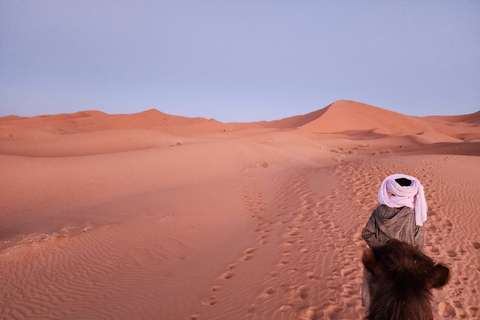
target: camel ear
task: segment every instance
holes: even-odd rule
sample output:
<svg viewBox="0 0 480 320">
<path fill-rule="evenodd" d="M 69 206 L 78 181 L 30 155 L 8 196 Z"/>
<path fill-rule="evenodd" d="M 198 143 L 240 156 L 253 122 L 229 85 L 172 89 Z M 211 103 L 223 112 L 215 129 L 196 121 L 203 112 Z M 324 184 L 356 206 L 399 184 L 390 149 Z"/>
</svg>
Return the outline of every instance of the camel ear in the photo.
<svg viewBox="0 0 480 320">
<path fill-rule="evenodd" d="M 432 287 L 434 288 L 438 288 L 442 287 L 448 283 L 449 279 L 449 269 L 443 265 L 442 264 L 438 264 L 436 265 L 435 265 L 432 278 L 429 281 Z"/>
<path fill-rule="evenodd" d="M 369 272 L 373 274 L 373 271 L 376 266 L 378 263 L 375 258 L 374 252 L 369 248 L 368 248 L 363 251 L 362 260 L 362 262 L 365 267 Z"/>
</svg>

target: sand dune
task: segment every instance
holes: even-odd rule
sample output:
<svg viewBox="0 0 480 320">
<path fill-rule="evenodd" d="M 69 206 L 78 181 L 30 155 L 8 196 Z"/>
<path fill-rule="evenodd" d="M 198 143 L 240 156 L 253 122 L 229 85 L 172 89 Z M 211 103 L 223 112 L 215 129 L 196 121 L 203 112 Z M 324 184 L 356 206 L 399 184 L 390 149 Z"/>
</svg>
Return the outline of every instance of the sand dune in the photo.
<svg viewBox="0 0 480 320">
<path fill-rule="evenodd" d="M 210 120 L 203 118 L 190 118 L 165 114 L 155 109 L 151 109 L 146 111 L 134 114 L 108 114 L 98 111 L 85 111 L 72 114 L 46 115 L 27 118 L 12 116 L 0 118 L 0 124 L 8 126 L 13 126 L 27 128 L 57 128 L 66 132 L 83 132 L 100 131 L 116 129 L 124 129 L 147 128 L 186 125 L 192 125 L 202 123 L 220 123 L 212 119 Z"/>
<path fill-rule="evenodd" d="M 480 225 L 478 185 L 480 181 L 480 136 L 479 113 L 455 116 L 412 117 L 351 101 L 338 101 L 325 108 L 307 114 L 270 122 L 248 123 L 223 123 L 213 120 L 168 115 L 154 109 L 131 115 L 111 115 L 96 111 L 26 118 L 11 116 L 0 118 L 0 300 L 0 319 L 361 319 L 365 312 L 360 300 L 361 254 L 366 245 L 361 238 L 361 231 L 377 202 L 377 188 L 387 175 L 400 172 L 418 177 L 424 183 L 429 210 L 425 226 L 427 255 L 450 266 L 452 277 L 450 283 L 441 290 L 434 291 L 433 306 L 435 319 L 480 319 Z"/>
<path fill-rule="evenodd" d="M 424 118 L 424 119 L 432 121 L 447 122 L 453 123 L 457 122 L 469 124 L 476 125 L 480 124 L 480 111 L 477 112 L 472 114 L 453 116 L 429 116 Z"/>
<path fill-rule="evenodd" d="M 369 130 L 374 129 L 376 132 L 389 134 L 396 133 L 415 133 L 425 131 L 429 131 L 430 128 L 422 121 L 414 117 L 407 116 L 379 108 L 364 104 L 360 104 L 356 102 L 340 100 L 329 106 L 325 114 L 313 121 L 303 126 L 304 128 L 312 131 L 325 133 L 330 132 L 340 132 L 350 130 Z"/>
<path fill-rule="evenodd" d="M 466 140 L 478 139 L 478 126 L 480 119 L 480 112 L 471 115 L 449 116 L 413 117 L 352 101 L 340 100 L 320 110 L 305 115 L 292 117 L 280 120 L 262 123 L 265 127 L 290 129 L 299 127 L 312 132 L 321 133 L 334 133 L 345 132 L 362 136 L 370 132 L 389 135 L 396 134 L 418 135 L 428 133 L 431 142 L 458 142 L 458 140 Z"/>
</svg>

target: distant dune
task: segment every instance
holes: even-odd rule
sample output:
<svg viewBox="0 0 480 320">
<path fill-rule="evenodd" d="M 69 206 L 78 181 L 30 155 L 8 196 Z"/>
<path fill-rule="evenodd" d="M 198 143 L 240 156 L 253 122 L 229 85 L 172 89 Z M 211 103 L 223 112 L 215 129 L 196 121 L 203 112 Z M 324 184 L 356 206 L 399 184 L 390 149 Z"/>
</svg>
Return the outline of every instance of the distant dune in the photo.
<svg viewBox="0 0 480 320">
<path fill-rule="evenodd" d="M 415 117 L 352 101 L 339 100 L 320 110 L 279 120 L 247 123 L 222 123 L 216 120 L 169 115 L 154 109 L 134 114 L 108 114 L 98 111 L 30 117 L 7 116 L 0 118 L 0 299 L 0 319 L 219 319 L 362 319 L 366 310 L 361 306 L 360 291 L 363 269 L 360 258 L 365 245 L 360 233 L 377 204 L 377 191 L 383 179 L 394 172 L 416 176 L 424 185 L 429 211 L 425 226 L 425 252 L 435 260 L 445 264 L 451 269 L 451 281 L 441 290 L 434 290 L 432 303 L 435 319 L 476 319 L 480 317 L 480 195 L 480 112 L 468 115 Z"/>
</svg>

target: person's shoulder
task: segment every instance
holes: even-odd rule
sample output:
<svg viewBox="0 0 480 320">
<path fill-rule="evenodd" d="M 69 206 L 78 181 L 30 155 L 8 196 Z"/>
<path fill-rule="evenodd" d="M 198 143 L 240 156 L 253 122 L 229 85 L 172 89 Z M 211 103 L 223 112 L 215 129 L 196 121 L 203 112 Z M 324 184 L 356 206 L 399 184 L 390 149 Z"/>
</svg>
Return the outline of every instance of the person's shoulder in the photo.
<svg viewBox="0 0 480 320">
<path fill-rule="evenodd" d="M 390 219 L 391 218 L 397 215 L 402 208 L 398 208 L 392 207 L 389 206 L 384 204 L 380 204 L 374 211 L 374 213 L 377 217 Z"/>
<path fill-rule="evenodd" d="M 399 208 L 402 213 L 410 214 L 414 214 L 415 212 L 413 211 L 415 210 L 407 206 L 403 206 L 405 207 Z"/>
<path fill-rule="evenodd" d="M 383 204 L 381 204 L 376 207 L 375 211 L 379 212 L 392 211 L 399 211 L 399 208 L 391 207 L 387 205 Z"/>
<path fill-rule="evenodd" d="M 371 216 L 376 216 L 383 205 L 381 204 L 376 207 L 375 208 L 372 212 Z"/>
</svg>

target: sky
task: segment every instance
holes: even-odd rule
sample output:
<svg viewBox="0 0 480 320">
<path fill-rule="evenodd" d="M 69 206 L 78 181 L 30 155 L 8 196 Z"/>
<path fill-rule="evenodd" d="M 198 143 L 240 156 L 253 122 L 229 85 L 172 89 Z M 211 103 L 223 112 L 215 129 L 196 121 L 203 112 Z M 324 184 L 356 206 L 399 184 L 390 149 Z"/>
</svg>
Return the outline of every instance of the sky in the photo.
<svg viewBox="0 0 480 320">
<path fill-rule="evenodd" d="M 164 0 L 157 1 L 135 0 L 0 0 L 0 116 L 10 115 L 29 116 L 97 110 L 113 114 L 139 112 L 153 108 L 172 115 L 212 118 L 224 122 L 243 122 L 280 119 L 308 113 L 322 108 L 337 100 L 353 100 L 412 116 L 469 114 L 480 110 L 480 0 L 407 0 L 401 1 L 335 0 L 241 0 Z"/>
</svg>

